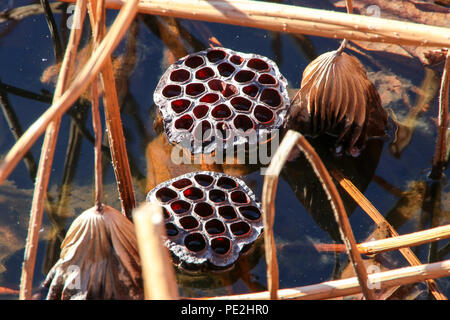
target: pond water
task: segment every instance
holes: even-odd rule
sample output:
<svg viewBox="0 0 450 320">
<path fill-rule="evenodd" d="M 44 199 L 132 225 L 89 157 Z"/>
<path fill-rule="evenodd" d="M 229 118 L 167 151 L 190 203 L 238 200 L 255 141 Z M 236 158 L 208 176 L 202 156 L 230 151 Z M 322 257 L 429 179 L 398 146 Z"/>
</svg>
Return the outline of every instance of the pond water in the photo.
<svg viewBox="0 0 450 320">
<path fill-rule="evenodd" d="M 214 36 L 225 47 L 238 51 L 264 55 L 276 62 L 292 89 L 299 88 L 303 70 L 311 60 L 320 54 L 338 48 L 340 41 L 310 36 L 299 36 L 220 24 L 145 16 L 140 15 L 115 52 L 115 64 L 118 68 L 117 83 L 122 109 L 122 117 L 137 201 L 144 202 L 147 191 L 165 174 L 177 175 L 201 169 L 194 166 L 179 167 L 158 161 L 171 153 L 166 138 L 157 125 L 153 93 L 161 76 L 170 64 L 183 56 L 209 47 L 209 38 Z M 399 120 L 411 117 L 418 120 L 409 140 L 395 141 L 395 126 L 392 121 L 387 140 L 371 142 L 360 157 L 336 159 L 330 155 L 328 138 L 312 142 L 326 164 L 332 164 L 344 171 L 401 235 L 450 222 L 450 187 L 444 180 L 437 193 L 428 177 L 435 146 L 436 132 L 435 118 L 438 112 L 438 91 L 442 66 L 436 69 L 424 68 L 416 59 L 361 50 L 357 51 L 347 50 L 360 60 L 379 89 L 385 108 L 390 108 Z M 347 264 L 347 255 L 318 250 L 316 245 L 340 242 L 330 209 L 309 165 L 301 158 L 286 165 L 280 178 L 276 200 L 275 238 L 277 245 L 281 289 L 306 285 L 339 278 Z M 3 112 L 0 116 L 0 158 L 16 143 L 14 134 L 23 131 L 49 107 L 55 84 L 43 78 L 55 78 L 58 74 L 50 71 L 55 62 L 52 39 L 44 15 L 39 13 L 13 21 L 0 21 L 0 91 L 3 96 Z M 93 205 L 93 150 L 90 106 L 81 99 L 62 120 L 49 188 L 49 200 L 45 210 L 34 280 L 36 289 L 58 256 L 61 240 L 74 217 Z M 27 160 L 20 163 L 0 189 L 0 287 L 18 289 L 32 196 L 34 168 L 39 159 L 42 137 L 32 148 Z M 181 295 L 186 296 L 207 296 L 255 292 L 267 289 L 263 241 L 259 241 L 230 271 L 197 275 L 177 274 Z M 373 221 L 342 192 L 356 240 L 362 243 L 376 229 Z M 259 168 L 249 166 L 229 167 L 221 169 L 244 180 L 260 200 L 264 178 Z M 449 258 L 448 241 L 440 241 L 435 245 L 422 245 L 412 249 L 423 263 Z M 107 158 L 104 165 L 105 203 L 120 209 L 114 174 Z M 60 38 L 68 39 L 66 6 L 59 6 L 54 10 Z M 398 253 L 386 254 L 385 268 L 407 266 L 407 261 Z M 0 12 L 39 2 L 10 0 L 0 3 Z M 417 285 L 401 297 L 429 298 L 425 287 Z M 436 280 L 445 296 L 450 296 L 450 280 L 445 278 Z M 326 1 L 315 1 L 315 7 L 337 10 Z M 89 30 L 86 26 L 80 47 L 85 48 L 89 41 Z M 113 22 L 116 12 L 108 10 L 108 23 Z M 3 299 L 16 299 L 17 295 L 0 295 Z M 276 1 L 303 5 L 301 1 Z M 431 210 L 436 203 L 439 210 Z"/>
</svg>

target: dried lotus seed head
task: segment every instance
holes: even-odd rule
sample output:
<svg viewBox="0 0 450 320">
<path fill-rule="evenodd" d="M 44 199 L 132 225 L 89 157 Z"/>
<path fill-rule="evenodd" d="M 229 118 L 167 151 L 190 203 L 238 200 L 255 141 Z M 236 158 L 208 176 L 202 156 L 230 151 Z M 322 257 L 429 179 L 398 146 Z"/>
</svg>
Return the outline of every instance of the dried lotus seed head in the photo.
<svg viewBox="0 0 450 320">
<path fill-rule="evenodd" d="M 147 196 L 147 201 L 159 203 L 163 208 L 167 236 L 165 244 L 172 254 L 175 263 L 183 270 L 194 271 L 207 268 L 222 269 L 229 267 L 238 259 L 242 252 L 260 236 L 263 228 L 261 206 L 255 199 L 253 192 L 239 179 L 222 173 L 202 171 L 190 173 L 183 175 L 160 184 L 150 191 Z"/>
<path fill-rule="evenodd" d="M 369 79 L 361 63 L 355 57 L 336 51 L 331 51 L 321 55 L 309 64 L 304 71 L 302 79 L 301 87 L 292 101 L 292 105 L 289 111 L 289 119 L 287 127 L 298 130 L 305 134 L 317 135 L 323 133 L 329 133 L 337 136 L 336 149 L 343 149 L 355 157 L 363 147 L 367 138 L 377 136 L 384 136 L 387 122 L 387 114 L 381 105 L 380 97 L 375 87 Z"/>
<path fill-rule="evenodd" d="M 203 153 L 209 154 L 219 149 L 234 148 L 238 145 L 246 145 L 267 140 L 275 131 L 283 126 L 286 113 L 289 106 L 289 100 L 287 92 L 287 82 L 273 61 L 260 55 L 243 53 L 224 48 L 211 48 L 203 51 L 191 54 L 181 59 L 169 67 L 160 80 L 154 94 L 154 100 L 163 119 L 165 133 L 172 144 L 180 144 L 193 154 Z"/>
</svg>

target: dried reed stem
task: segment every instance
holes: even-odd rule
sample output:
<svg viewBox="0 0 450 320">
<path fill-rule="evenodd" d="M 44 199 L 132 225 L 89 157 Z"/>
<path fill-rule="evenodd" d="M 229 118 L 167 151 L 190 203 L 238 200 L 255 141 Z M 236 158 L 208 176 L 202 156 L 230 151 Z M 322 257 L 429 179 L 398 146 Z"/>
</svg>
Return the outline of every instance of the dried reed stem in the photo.
<svg viewBox="0 0 450 320">
<path fill-rule="evenodd" d="M 412 266 L 383 272 L 369 274 L 369 280 L 372 286 L 382 289 L 395 286 L 399 286 L 423 281 L 428 279 L 446 277 L 450 276 L 450 260 L 446 260 L 440 262 L 416 266 Z M 318 284 L 286 289 L 282 289 L 278 291 L 278 295 L 282 299 L 316 300 L 321 299 L 329 299 L 361 293 L 361 288 L 356 277 L 325 282 Z M 267 291 L 255 293 L 214 297 L 210 298 L 216 300 L 265 300 L 270 299 L 270 293 Z"/>
<path fill-rule="evenodd" d="M 30 299 L 32 292 L 32 283 L 36 258 L 39 236 L 39 231 L 41 227 L 44 207 L 56 144 L 60 126 L 61 117 L 56 117 L 47 127 L 41 153 L 39 165 L 36 177 L 36 181 L 31 208 L 29 226 L 25 249 L 20 286 L 20 290 L 19 299 Z M 56 86 L 53 101 L 58 100 L 66 89 L 71 76 L 77 50 L 82 31 L 82 29 L 74 29 L 71 31 L 68 44 L 61 67 L 61 69 Z M 86 0 L 78 0 L 77 4 L 79 7 L 75 14 L 76 21 L 83 21 L 86 9 Z"/>
<path fill-rule="evenodd" d="M 278 268 L 276 260 L 276 250 L 274 242 L 273 229 L 274 216 L 275 212 L 274 207 L 274 203 L 276 192 L 276 186 L 280 172 L 295 145 L 297 145 L 307 158 L 319 179 L 330 201 L 333 212 L 338 223 L 342 239 L 346 246 L 347 252 L 352 263 L 363 293 L 366 299 L 375 299 L 375 295 L 373 289 L 369 288 L 368 276 L 362 259 L 358 251 L 353 234 L 344 206 L 330 175 L 317 154 L 313 148 L 301 134 L 295 131 L 289 130 L 283 139 L 272 160 L 267 170 L 264 182 L 262 200 L 265 234 L 264 238 L 266 253 L 268 285 L 271 299 L 276 299 L 278 290 Z"/>
<path fill-rule="evenodd" d="M 346 5 L 347 13 L 349 14 L 353 14 L 353 5 L 352 0 L 346 0 Z M 337 51 L 339 55 L 343 52 L 347 45 L 348 41 L 348 40 L 346 37 L 341 43 L 340 47 L 337 50 Z"/>
<path fill-rule="evenodd" d="M 238 0 L 157 0 L 147 1 L 141 0 L 139 4 L 139 13 L 166 16 L 259 28 L 275 31 L 303 34 L 333 38 L 391 43 L 403 45 L 450 47 L 450 30 L 446 28 L 387 19 L 314 9 L 297 6 L 272 3 L 260 1 Z M 119 9 L 127 1 L 121 0 L 107 0 L 106 8 Z M 75 0 L 61 0 L 67 2 L 72 2 Z"/>
<path fill-rule="evenodd" d="M 104 93 L 105 116 L 113 166 L 117 182 L 122 211 L 128 218 L 131 218 L 131 212 L 135 205 L 135 200 L 133 184 L 124 135 L 122 128 L 122 124 L 114 77 L 112 61 L 110 57 L 107 57 L 105 64 L 101 71 L 101 76 Z"/>
<path fill-rule="evenodd" d="M 139 0 L 129 0 L 123 7 L 116 18 L 113 24 L 99 46 L 94 52 L 68 88 L 61 97 L 54 102 L 51 107 L 38 118 L 28 129 L 10 150 L 3 160 L 0 164 L 0 184 L 3 183 L 20 160 L 33 144 L 42 134 L 51 121 L 59 117 L 70 108 L 70 107 L 83 92 L 95 77 L 106 60 L 110 55 L 120 41 L 133 20 L 137 10 L 137 5 Z"/>
<path fill-rule="evenodd" d="M 92 122 L 95 140 L 94 146 L 95 190 L 95 201 L 98 212 L 103 212 L 103 184 L 102 186 L 103 179 L 101 151 L 102 145 L 102 129 L 99 106 L 98 78 L 94 78 L 91 84 Z M 94 49 L 98 47 L 104 35 L 103 31 L 105 23 L 105 15 L 103 14 L 104 8 L 104 0 L 90 0 L 88 6 L 93 35 Z"/>
<path fill-rule="evenodd" d="M 167 248 L 163 245 L 163 240 L 166 234 L 162 210 L 161 206 L 154 204 L 147 203 L 139 207 L 133 211 L 133 218 L 135 226 L 139 252 L 142 268 L 142 274 L 144 282 L 144 293 L 146 299 L 171 300 L 178 299 L 178 290 L 175 277 L 174 269 Z"/>
<path fill-rule="evenodd" d="M 438 180 L 442 178 L 444 168 L 446 163 L 447 153 L 447 144 L 448 120 L 448 107 L 449 91 L 450 57 L 450 49 L 447 53 L 441 83 L 439 102 L 438 132 L 435 153 L 433 159 L 433 167 L 429 178 L 433 179 Z"/>
<path fill-rule="evenodd" d="M 135 199 L 132 179 L 123 131 L 114 75 L 112 60 L 109 56 L 105 62 L 104 66 L 101 71 L 101 76 L 104 94 L 103 98 L 105 109 L 105 117 L 113 167 L 117 182 L 120 200 L 122 208 L 122 213 L 131 219 L 131 211 L 135 206 Z M 105 9 L 105 0 L 92 2 L 98 4 L 89 6 L 91 25 L 100 19 L 102 22 L 96 26 L 93 32 L 95 38 L 102 39 L 106 31 L 105 18 L 106 14 Z"/>
<path fill-rule="evenodd" d="M 353 199 L 369 216 L 377 225 L 384 225 L 387 229 L 392 237 L 400 235 L 396 231 L 383 216 L 361 192 L 354 186 L 352 182 L 348 179 L 340 172 L 334 169 L 329 169 L 332 175 Z M 418 266 L 422 264 L 409 247 L 405 248 L 400 248 L 399 251 L 412 266 Z M 447 300 L 446 296 L 439 290 L 435 281 L 431 279 L 426 281 L 432 294 L 438 300 Z"/>
<path fill-rule="evenodd" d="M 445 239 L 450 238 L 450 225 L 441 226 L 433 228 L 404 235 L 373 241 L 362 243 L 357 245 L 359 251 L 364 254 L 374 254 L 382 252 L 389 251 L 405 247 L 421 245 L 422 244 Z"/>
<path fill-rule="evenodd" d="M 98 83 L 95 78 L 91 85 L 92 103 L 92 121 L 93 129 L 95 137 L 94 156 L 95 180 L 95 204 L 97 208 L 98 212 L 102 212 L 103 202 L 103 193 L 102 176 L 103 178 L 102 169 L 102 159 L 101 155 L 102 141 L 102 129 L 100 115 L 99 111 L 98 96 Z"/>
<path fill-rule="evenodd" d="M 423 244 L 450 238 L 450 225 L 443 226 L 432 228 L 425 230 L 379 240 L 370 241 L 358 244 L 357 245 L 358 251 L 362 254 L 371 255 L 394 250 L 406 247 L 417 246 Z M 345 246 L 340 244 L 315 244 L 315 248 L 320 251 L 329 251 L 338 252 L 345 251 Z"/>
<path fill-rule="evenodd" d="M 353 14 L 353 5 L 352 0 L 346 0 L 346 5 L 347 13 L 352 14 Z"/>
<path fill-rule="evenodd" d="M 104 95 L 103 99 L 105 108 L 105 116 L 108 136 L 113 167 L 116 177 L 120 200 L 123 214 L 131 219 L 131 211 L 135 206 L 135 200 L 131 174 L 122 126 L 120 111 L 115 83 L 112 61 L 109 56 L 105 62 L 104 66 L 101 71 L 101 76 L 103 87 Z M 91 24 L 96 26 L 93 29 L 94 40 L 101 41 L 106 31 L 105 18 L 105 0 L 93 1 L 89 8 Z M 102 23 L 96 23 L 100 19 Z"/>
<path fill-rule="evenodd" d="M 278 182 L 278 177 L 282 169 L 291 150 L 296 146 L 296 139 L 288 139 L 285 137 L 273 157 L 267 170 L 266 169 L 262 193 L 262 205 L 264 229 L 264 236 L 265 254 L 267 269 L 267 277 L 268 287 L 270 294 L 270 299 L 278 299 L 279 279 L 279 275 L 273 229 L 275 213 L 275 200 Z"/>
</svg>

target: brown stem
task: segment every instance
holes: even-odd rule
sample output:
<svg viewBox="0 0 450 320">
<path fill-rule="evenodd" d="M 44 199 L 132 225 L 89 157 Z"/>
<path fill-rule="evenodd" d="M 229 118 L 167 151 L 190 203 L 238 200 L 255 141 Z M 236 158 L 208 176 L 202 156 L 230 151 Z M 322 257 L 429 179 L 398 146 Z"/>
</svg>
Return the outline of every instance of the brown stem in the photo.
<svg viewBox="0 0 450 320">
<path fill-rule="evenodd" d="M 103 98 L 105 110 L 105 116 L 109 142 L 113 166 L 117 182 L 122 211 L 127 217 L 131 219 L 131 214 L 132 210 L 135 206 L 135 201 L 132 177 L 130 168 L 121 119 L 120 110 L 117 94 L 113 68 L 111 57 L 107 57 L 104 67 L 101 70 L 101 77 L 104 95 Z M 98 0 L 95 5 L 89 7 L 91 23 L 95 26 L 93 30 L 94 35 L 94 39 L 101 40 L 106 31 L 105 20 L 105 0 Z"/>
<path fill-rule="evenodd" d="M 372 255 L 384 252 L 391 251 L 406 247 L 416 246 L 445 239 L 450 238 L 450 225 L 446 225 L 425 230 L 383 239 L 370 241 L 357 244 L 357 248 L 361 254 Z M 345 246 L 340 244 L 315 244 L 314 246 L 318 251 L 345 252 Z"/>
<path fill-rule="evenodd" d="M 98 213 L 103 211 L 103 187 L 102 182 L 103 182 L 101 149 L 102 147 L 102 129 L 100 116 L 98 98 L 99 100 L 98 85 L 98 77 L 92 81 L 91 87 L 92 97 L 91 96 L 92 104 L 92 121 L 95 138 L 94 154 L 95 156 L 95 201 Z M 88 5 L 90 19 L 92 27 L 94 50 L 98 47 L 104 35 L 103 31 L 105 22 L 104 19 L 105 17 L 103 13 L 104 9 L 104 0 L 91 0 Z"/>
<path fill-rule="evenodd" d="M 333 176 L 346 191 L 353 199 L 369 216 L 377 225 L 382 225 L 386 226 L 391 236 L 397 236 L 399 235 L 395 229 L 392 226 L 384 217 L 360 191 L 356 187 L 356 186 L 340 172 L 334 169 L 329 170 Z M 413 252 L 410 248 L 401 248 L 400 251 L 407 261 L 413 266 L 418 266 L 422 263 L 420 261 Z M 434 280 L 430 279 L 427 283 L 434 297 L 438 300 L 447 300 L 446 296 L 441 292 L 437 286 L 437 284 Z"/>
<path fill-rule="evenodd" d="M 101 72 L 102 83 L 105 94 L 104 98 L 105 114 L 106 124 L 111 151 L 111 155 L 115 174 L 118 186 L 119 194 L 123 213 L 129 218 L 131 218 L 131 212 L 135 205 L 135 199 L 133 185 L 125 141 L 120 113 L 120 108 L 118 102 L 112 63 L 111 59 L 109 56 L 106 60 L 105 65 Z"/>
<path fill-rule="evenodd" d="M 369 279 L 372 283 L 376 283 L 381 289 L 415 283 L 436 278 L 447 277 L 450 271 L 450 260 L 445 260 L 440 262 L 415 266 L 406 267 L 377 273 L 370 274 Z M 362 292 L 357 277 L 344 279 L 324 282 L 318 284 L 279 290 L 278 293 L 281 299 L 292 300 L 292 299 L 305 300 L 329 299 L 356 294 Z M 267 291 L 254 293 L 226 296 L 212 297 L 206 299 L 223 300 L 265 300 L 270 299 L 270 293 Z"/>
<path fill-rule="evenodd" d="M 448 110 L 449 88 L 450 60 L 450 50 L 449 50 L 446 57 L 445 64 L 442 77 L 439 100 L 438 134 L 437 139 L 435 153 L 433 159 L 433 166 L 432 170 L 430 174 L 430 178 L 437 180 L 441 179 L 446 162 L 447 150 L 447 145 L 448 119 Z"/>
<path fill-rule="evenodd" d="M 98 81 L 94 79 L 91 85 L 92 99 L 92 119 L 93 129 L 95 137 L 95 145 L 94 149 L 95 165 L 95 201 L 98 212 L 102 212 L 103 205 L 102 194 L 103 196 L 102 173 L 102 159 L 101 155 L 102 141 L 102 129 L 100 116 L 99 112 L 98 97 Z"/>
<path fill-rule="evenodd" d="M 344 206 L 335 186 L 327 170 L 319 157 L 313 148 L 300 133 L 290 130 L 287 133 L 276 152 L 267 170 L 263 188 L 263 215 L 265 231 L 265 238 L 266 258 L 268 269 L 267 273 L 269 290 L 271 299 L 276 299 L 278 290 L 278 268 L 276 258 L 276 248 L 274 242 L 273 230 L 274 216 L 274 203 L 276 191 L 276 185 L 278 181 L 278 176 L 288 157 L 294 146 L 297 145 L 304 154 L 312 166 L 330 200 L 330 204 L 340 229 L 342 239 L 345 245 L 356 274 L 363 293 L 366 299 L 375 299 L 373 289 L 369 288 L 368 276 L 362 259 L 358 251 L 356 243 Z"/>
<path fill-rule="evenodd" d="M 28 234 L 26 244 L 20 286 L 20 299 L 30 299 L 32 292 L 32 283 L 36 258 L 38 242 L 47 190 L 60 124 L 61 118 L 57 116 L 47 127 L 42 149 L 36 180 L 31 209 Z M 58 78 L 54 96 L 54 101 L 60 98 L 66 88 L 70 78 L 81 34 L 81 29 L 74 28 L 71 33 L 67 49 L 62 63 L 60 75 Z M 80 21 L 84 19 L 86 4 L 86 0 L 79 0 L 77 3 L 80 9 L 76 14 Z"/>
<path fill-rule="evenodd" d="M 337 49 L 337 53 L 340 55 L 345 49 L 348 43 L 348 41 L 346 37 L 341 43 L 340 47 Z M 346 7 L 348 15 L 353 13 L 353 5 L 352 0 L 346 0 Z"/>
<path fill-rule="evenodd" d="M 242 0 L 210 0 L 206 1 L 192 0 L 157 0 L 147 1 L 141 0 L 138 7 L 140 13 L 189 19 L 259 28 L 275 31 L 291 33 L 304 34 L 333 38 L 391 43 L 404 45 L 446 47 L 450 47 L 449 29 L 444 27 L 438 27 L 389 19 L 380 18 L 307 8 L 299 6 L 270 3 L 266 1 L 259 1 L 256 6 L 254 1 Z M 106 8 L 119 9 L 128 1 L 120 0 L 106 0 Z M 75 0 L 61 0 L 67 2 L 72 2 Z"/>
</svg>

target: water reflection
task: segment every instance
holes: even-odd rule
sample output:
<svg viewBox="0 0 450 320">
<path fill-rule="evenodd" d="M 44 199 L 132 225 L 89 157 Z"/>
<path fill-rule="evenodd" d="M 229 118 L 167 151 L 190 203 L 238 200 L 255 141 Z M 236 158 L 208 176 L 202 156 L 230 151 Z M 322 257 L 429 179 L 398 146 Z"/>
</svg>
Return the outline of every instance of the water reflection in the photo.
<svg viewBox="0 0 450 320">
<path fill-rule="evenodd" d="M 186 54 L 205 49 L 213 36 L 225 46 L 266 55 L 276 61 L 293 87 L 298 87 L 303 67 L 319 53 L 337 45 L 335 40 L 241 28 L 195 21 L 139 15 L 116 54 L 115 67 L 131 168 L 137 190 L 142 200 L 147 191 L 161 182 L 184 173 L 201 170 L 220 171 L 245 178 L 254 190 L 262 190 L 263 177 L 258 174 L 259 166 L 186 165 L 172 166 L 170 160 L 170 147 L 165 136 L 153 128 L 155 108 L 152 101 L 152 94 L 161 73 L 169 65 Z M 397 229 L 408 232 L 449 223 L 450 193 L 448 184 L 417 178 L 423 168 L 428 168 L 432 157 L 429 146 L 434 146 L 434 136 L 407 132 L 407 139 L 399 139 L 404 136 L 401 131 L 391 146 L 392 154 L 402 156 L 394 159 L 388 151 L 383 152 L 383 141 L 371 140 L 359 158 L 333 158 L 329 152 L 332 146 L 329 140 L 324 138 L 311 141 L 327 167 L 341 170 L 378 207 L 383 207 L 388 221 Z M 280 231 L 278 240 L 282 287 L 313 283 L 317 280 L 329 280 L 340 254 L 319 253 L 311 243 L 319 237 L 321 241 L 340 242 L 339 232 L 325 195 L 311 168 L 302 156 L 288 163 L 282 173 L 283 183 L 287 181 L 284 191 L 278 195 L 277 206 L 293 211 L 278 211 L 276 225 L 282 229 L 290 229 L 292 237 L 283 238 Z M 71 219 L 91 203 L 92 181 L 87 176 L 91 173 L 93 162 L 92 154 L 93 138 L 82 103 L 69 110 L 67 126 L 61 130 L 65 136 L 57 152 L 50 196 L 45 214 L 50 219 L 44 223 L 36 274 L 36 286 L 44 277 L 46 271 L 58 255 L 60 241 Z M 49 33 L 41 10 L 36 16 L 8 22 L 0 21 L 0 37 L 4 43 L 2 47 L 2 59 L 9 62 L 0 70 L 1 86 L 5 115 L 13 120 L 12 109 L 23 129 L 47 108 L 52 99 L 50 92 L 52 87 L 39 81 L 46 66 L 38 63 L 44 45 L 28 39 L 40 39 Z M 0 206 L 4 213 L 0 219 L 0 286 L 18 287 L 35 169 L 39 146 L 27 158 L 29 168 L 19 168 L 14 179 L 0 187 Z M 186 296 L 212 295 L 264 290 L 266 285 L 262 240 L 253 246 L 229 271 L 198 276 L 177 274 L 181 289 Z M 428 119 L 435 115 L 437 108 L 436 90 L 436 74 L 416 67 L 403 73 L 387 55 L 377 57 L 377 64 L 394 70 L 398 77 L 404 76 L 416 89 L 399 94 L 418 98 L 416 106 L 410 108 L 403 98 L 395 102 L 395 113 L 409 114 L 415 121 L 421 114 Z M 422 261 L 436 261 L 448 258 L 450 251 L 449 241 L 441 241 L 430 246 L 424 245 L 414 250 Z M 67 39 L 65 4 L 54 3 L 62 41 Z M 17 123 L 11 132 L 4 132 L 1 153 L 5 154 L 8 147 L 14 143 L 14 133 L 21 134 Z M 117 204 L 113 175 L 105 175 L 109 204 Z M 349 216 L 355 212 L 356 205 L 342 189 L 341 194 Z M 308 224 L 304 234 L 294 228 L 295 224 L 305 224 L 304 215 L 311 217 L 315 225 Z M 105 167 L 110 167 L 109 149 L 105 142 L 104 150 Z M 18 49 L 23 47 L 25 42 L 35 59 Z M 383 69 L 380 74 L 390 86 L 391 82 Z M 444 291 L 448 292 L 448 280 L 441 280 Z M 313 5 L 331 7 L 328 2 L 321 1 Z M 378 188 L 369 189 L 372 178 Z M 89 41 L 88 31 L 83 40 L 86 45 Z M 423 70 L 425 76 L 422 87 L 420 75 Z M 19 184 L 27 180 L 28 190 Z M 302 208 L 306 208 L 305 212 L 291 212 Z M 312 2 L 290 1 L 307 5 Z M 323 237 L 320 231 L 324 231 L 330 238 Z M 427 121 L 428 126 L 433 130 L 432 121 Z M 30 34 L 30 38 L 19 37 L 23 34 Z M 47 265 L 41 273 L 42 262 Z M 51 40 L 44 43 L 51 47 Z"/>
<path fill-rule="evenodd" d="M 341 241 L 338 227 L 327 197 L 320 182 L 305 157 L 301 155 L 294 161 L 288 162 L 282 173 L 283 178 L 286 180 L 294 191 L 298 199 L 308 211 L 319 226 L 330 235 L 331 239 L 337 242 Z M 325 136 L 310 140 L 313 146 L 327 168 L 337 170 L 350 179 L 357 188 L 363 193 L 371 181 L 377 167 L 383 147 L 383 141 L 378 139 L 376 140 L 369 140 L 366 147 L 357 158 L 345 155 L 338 158 L 333 156 L 333 140 L 328 137 Z M 338 187 L 338 189 L 348 215 L 350 216 L 357 206 L 353 199 L 343 190 Z"/>
</svg>

